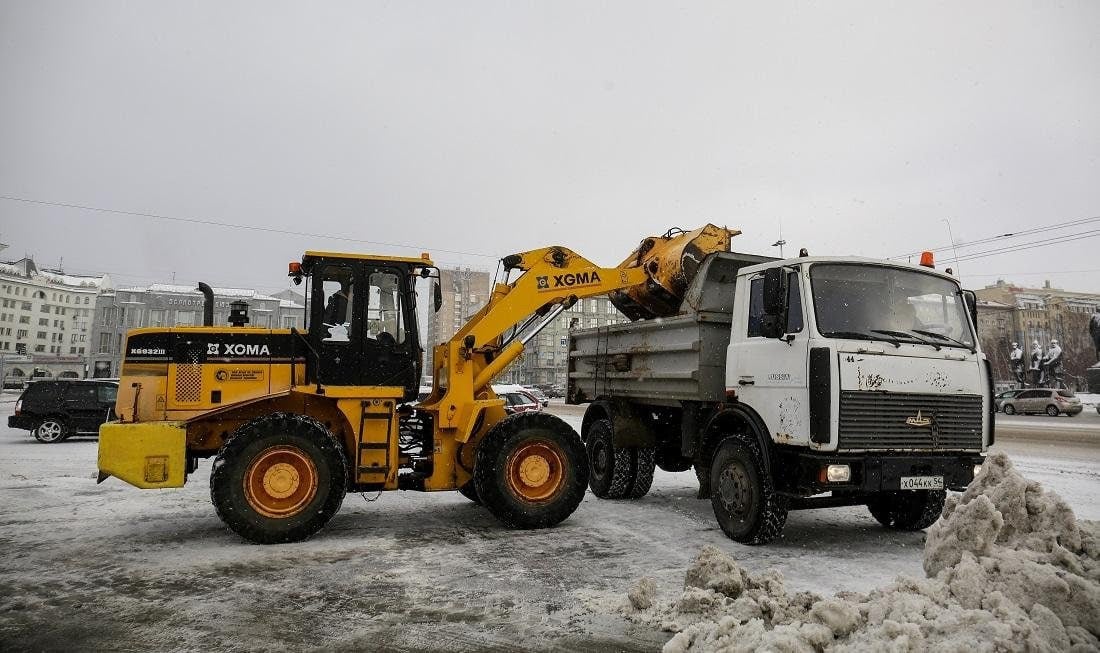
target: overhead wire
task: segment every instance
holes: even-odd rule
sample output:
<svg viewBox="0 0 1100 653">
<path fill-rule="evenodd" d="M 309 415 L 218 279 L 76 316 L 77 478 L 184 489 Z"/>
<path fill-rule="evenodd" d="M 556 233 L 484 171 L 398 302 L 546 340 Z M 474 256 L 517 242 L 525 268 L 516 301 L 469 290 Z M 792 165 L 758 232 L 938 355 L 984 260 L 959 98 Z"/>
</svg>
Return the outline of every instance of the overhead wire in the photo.
<svg viewBox="0 0 1100 653">
<path fill-rule="evenodd" d="M 141 212 L 113 209 L 68 203 L 33 199 L 4 195 L 0 195 L 0 199 L 18 202 L 75 209 L 112 214 L 184 223 L 255 231 L 275 234 L 327 239 L 417 250 L 432 250 L 445 253 L 494 259 L 499 257 L 485 253 L 441 248 L 412 244 L 370 240 L 338 235 L 299 231 L 252 225 L 231 223 L 199 218 L 188 218 Z"/>
<path fill-rule="evenodd" d="M 919 255 L 924 251 L 940 252 L 979 245 L 1007 238 L 1014 238 L 1041 232 L 1100 222 L 1100 216 L 1082 218 L 1064 222 L 1038 226 L 1017 231 L 999 234 L 965 242 L 959 242 L 951 244 L 889 257 L 887 259 L 901 259 Z"/>
</svg>

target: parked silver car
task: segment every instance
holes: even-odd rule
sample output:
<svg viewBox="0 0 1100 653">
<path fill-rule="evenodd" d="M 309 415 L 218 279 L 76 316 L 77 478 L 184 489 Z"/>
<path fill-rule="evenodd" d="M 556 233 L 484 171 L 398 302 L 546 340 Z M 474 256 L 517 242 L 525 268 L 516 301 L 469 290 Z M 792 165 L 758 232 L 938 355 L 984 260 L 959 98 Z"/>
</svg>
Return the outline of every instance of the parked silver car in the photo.
<svg viewBox="0 0 1100 653">
<path fill-rule="evenodd" d="M 995 410 L 999 412 L 1002 410 L 1004 402 L 1009 399 L 1014 398 L 1025 390 L 1019 389 L 1013 389 L 998 393 L 994 397 Z"/>
<path fill-rule="evenodd" d="M 1045 413 L 1051 416 L 1057 416 L 1064 413 L 1069 416 L 1073 416 L 1082 412 L 1083 406 L 1080 400 L 1070 390 L 1038 389 L 1028 389 L 1013 397 L 1005 399 L 1002 406 L 1003 411 L 1007 416 L 1018 413 L 1025 414 Z"/>
</svg>

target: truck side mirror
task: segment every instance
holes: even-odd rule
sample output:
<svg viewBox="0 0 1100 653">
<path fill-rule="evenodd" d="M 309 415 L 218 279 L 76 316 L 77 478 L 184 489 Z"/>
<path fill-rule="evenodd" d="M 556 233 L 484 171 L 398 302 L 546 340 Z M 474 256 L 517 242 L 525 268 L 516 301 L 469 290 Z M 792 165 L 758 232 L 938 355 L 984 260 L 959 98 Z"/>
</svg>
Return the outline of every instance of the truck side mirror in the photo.
<svg viewBox="0 0 1100 653">
<path fill-rule="evenodd" d="M 977 314 L 977 301 L 975 292 L 971 290 L 962 290 L 962 294 L 973 325 L 976 329 L 978 323 Z"/>
<path fill-rule="evenodd" d="M 787 319 L 788 279 L 788 271 L 781 267 L 767 269 L 764 274 L 762 294 L 764 314 L 761 325 L 761 329 L 763 337 L 776 338 L 783 336 L 786 326 Z"/>
<path fill-rule="evenodd" d="M 433 300 L 434 312 L 438 312 L 442 305 L 442 293 L 440 284 L 437 280 L 433 285 Z"/>
</svg>

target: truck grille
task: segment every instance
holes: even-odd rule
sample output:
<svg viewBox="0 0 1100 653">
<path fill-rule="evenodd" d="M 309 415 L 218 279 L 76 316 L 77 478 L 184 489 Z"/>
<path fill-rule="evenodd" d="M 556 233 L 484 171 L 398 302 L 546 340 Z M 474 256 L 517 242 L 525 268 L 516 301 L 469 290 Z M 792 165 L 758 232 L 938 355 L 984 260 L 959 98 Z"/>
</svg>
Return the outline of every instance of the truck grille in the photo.
<svg viewBox="0 0 1100 653">
<path fill-rule="evenodd" d="M 947 450 L 980 450 L 982 446 L 982 397 L 978 395 L 939 395 L 908 393 L 892 393 L 857 391 L 842 391 L 840 399 L 838 448 L 843 450 L 860 449 L 883 450 L 896 449 Z"/>
</svg>

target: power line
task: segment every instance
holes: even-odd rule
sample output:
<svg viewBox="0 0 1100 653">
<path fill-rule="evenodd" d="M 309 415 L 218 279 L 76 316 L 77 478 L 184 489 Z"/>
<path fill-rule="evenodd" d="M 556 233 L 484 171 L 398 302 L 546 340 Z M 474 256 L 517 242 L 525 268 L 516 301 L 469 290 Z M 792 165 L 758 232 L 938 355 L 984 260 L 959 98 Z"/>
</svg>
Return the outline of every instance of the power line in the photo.
<svg viewBox="0 0 1100 653">
<path fill-rule="evenodd" d="M 113 209 L 66 203 L 0 195 L 0 199 L 18 202 L 75 209 L 167 221 L 255 231 L 276 234 L 330 239 L 342 241 L 426 251 L 435 251 L 461 255 L 474 256 L 495 259 L 500 257 L 482 253 L 431 247 L 418 245 L 361 239 L 345 236 L 288 230 L 250 225 L 221 222 L 214 220 L 177 217 L 164 215 Z"/>
<path fill-rule="evenodd" d="M 1006 238 L 1014 238 L 1050 230 L 1084 225 L 1100 221 L 1100 216 L 1083 218 L 1060 223 L 1045 225 L 983 238 L 966 242 L 932 248 L 889 257 L 887 259 L 900 259 L 919 255 L 924 251 L 940 252 L 953 248 L 965 248 Z"/>
<path fill-rule="evenodd" d="M 1013 245 L 964 255 L 959 257 L 959 261 L 973 260 L 990 256 L 1027 250 L 1100 236 L 1100 229 L 1086 232 L 1075 233 L 1052 238 Z"/>
</svg>

